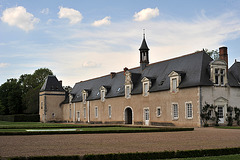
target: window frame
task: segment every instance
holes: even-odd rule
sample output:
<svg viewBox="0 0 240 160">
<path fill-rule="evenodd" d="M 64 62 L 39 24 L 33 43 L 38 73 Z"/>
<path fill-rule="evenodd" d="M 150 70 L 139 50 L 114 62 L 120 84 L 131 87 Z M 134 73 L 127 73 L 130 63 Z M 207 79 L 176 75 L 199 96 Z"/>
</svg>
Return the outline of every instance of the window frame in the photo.
<svg viewBox="0 0 240 160">
<path fill-rule="evenodd" d="M 125 98 L 127 99 L 131 98 L 131 85 L 125 85 Z"/>
<path fill-rule="evenodd" d="M 156 107 L 156 117 L 161 117 L 162 113 L 161 107 Z"/>
<path fill-rule="evenodd" d="M 95 106 L 95 118 L 98 118 L 99 115 L 98 110 L 98 106 Z"/>
<path fill-rule="evenodd" d="M 149 82 L 143 82 L 143 96 L 145 96 L 145 97 L 149 95 L 149 87 L 150 89 L 149 85 L 150 87 Z"/>
<path fill-rule="evenodd" d="M 101 97 L 101 101 L 104 102 L 105 101 L 106 91 L 104 90 L 102 90 L 100 91 L 101 95 L 100 93 Z"/>
<path fill-rule="evenodd" d="M 179 118 L 179 107 L 178 103 L 172 103 L 172 119 L 174 120 L 178 120 Z M 177 117 L 175 117 L 175 111 L 176 113 L 175 109 L 175 106 L 177 106 Z"/>
<path fill-rule="evenodd" d="M 111 120 L 112 114 L 112 106 L 110 105 L 108 105 L 108 116 Z"/>
<path fill-rule="evenodd" d="M 86 115 L 87 115 L 86 111 L 86 107 L 83 108 L 84 119 L 86 119 Z"/>
<path fill-rule="evenodd" d="M 193 119 L 193 105 L 192 105 L 192 102 L 190 101 L 189 102 L 185 102 L 185 117 L 186 117 L 186 119 Z M 191 108 L 189 108 L 191 106 Z M 191 114 L 191 116 L 189 116 Z M 191 105 L 189 106 L 189 105 Z M 191 113 L 189 114 L 189 113 Z"/>
</svg>

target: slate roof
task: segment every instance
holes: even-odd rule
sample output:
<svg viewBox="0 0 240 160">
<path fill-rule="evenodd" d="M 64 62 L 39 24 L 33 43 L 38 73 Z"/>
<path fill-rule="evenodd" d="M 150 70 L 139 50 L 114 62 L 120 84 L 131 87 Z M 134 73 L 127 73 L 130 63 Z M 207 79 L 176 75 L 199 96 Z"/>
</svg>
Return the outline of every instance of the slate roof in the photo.
<svg viewBox="0 0 240 160">
<path fill-rule="evenodd" d="M 58 91 L 65 92 L 65 90 L 63 89 L 61 84 L 56 77 L 57 76 L 49 75 L 48 76 L 45 81 L 41 89 L 40 88 L 40 92 L 47 91 Z"/>
<path fill-rule="evenodd" d="M 141 80 L 145 77 L 149 77 L 152 81 L 152 86 L 148 92 L 154 92 L 166 90 L 170 90 L 170 79 L 168 76 L 171 71 L 175 71 L 183 75 L 182 80 L 178 88 L 184 88 L 198 86 L 210 86 L 214 84 L 210 80 L 210 73 L 209 64 L 213 59 L 207 55 L 204 51 L 199 51 L 201 52 L 197 52 L 176 58 L 147 65 L 143 71 L 140 67 L 133 68 L 128 70 L 132 73 L 133 89 L 131 93 L 132 95 L 137 94 L 142 94 L 142 84 Z M 102 86 L 107 86 L 111 87 L 106 94 L 106 98 L 118 97 L 119 96 L 124 96 L 125 91 L 124 90 L 125 76 L 123 70 L 122 72 L 118 72 L 112 79 L 110 74 L 100 77 L 76 83 L 71 92 L 74 96 L 73 101 L 74 102 L 82 101 L 82 90 L 84 89 L 91 90 L 91 92 L 87 98 L 87 100 L 95 100 L 100 98 L 99 88 Z M 236 71 L 235 67 L 231 70 Z"/>
<path fill-rule="evenodd" d="M 236 62 L 229 68 L 228 73 L 228 82 L 230 86 L 235 87 L 240 87 L 240 62 Z"/>
<path fill-rule="evenodd" d="M 140 48 L 138 49 L 141 50 L 149 50 L 149 49 L 146 42 L 145 38 L 144 37 Z"/>
</svg>

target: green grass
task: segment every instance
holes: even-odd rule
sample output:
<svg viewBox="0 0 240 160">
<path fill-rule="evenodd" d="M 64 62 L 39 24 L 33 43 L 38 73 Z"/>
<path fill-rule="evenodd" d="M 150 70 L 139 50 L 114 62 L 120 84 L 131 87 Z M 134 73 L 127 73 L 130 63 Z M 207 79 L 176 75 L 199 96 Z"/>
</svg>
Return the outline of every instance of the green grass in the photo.
<svg viewBox="0 0 240 160">
<path fill-rule="evenodd" d="M 0 121 L 0 129 L 22 129 L 39 128 L 63 128 L 65 127 L 70 128 L 79 127 L 82 125 L 76 124 L 69 124 L 53 123 L 49 123 L 33 122 L 12 122 Z"/>
<path fill-rule="evenodd" d="M 90 128 L 88 127 L 86 128 L 74 128 L 80 131 L 107 131 L 122 130 L 127 130 L 131 131 L 138 130 L 153 130 L 157 128 L 137 128 L 133 127 L 135 128 L 127 127 L 94 127 L 96 128 L 92 127 Z M 0 129 L 0 132 L 26 132 L 27 129 Z M 56 130 L 56 128 L 47 128 L 47 130 Z M 60 129 L 69 129 L 67 128 L 57 128 Z M 33 130 L 38 130 L 35 128 L 33 128 Z M 45 129 L 40 129 L 43 130 Z M 30 127 L 29 129 L 31 129 Z"/>
<path fill-rule="evenodd" d="M 240 155 L 238 154 L 234 155 L 229 155 L 219 156 L 205 157 L 190 158 L 183 158 L 169 159 L 167 160 L 238 160 L 240 159 Z"/>
<path fill-rule="evenodd" d="M 83 134 L 104 133 L 127 133 L 148 132 L 161 132 L 188 131 L 192 131 L 195 129 L 193 128 L 167 128 L 145 127 L 128 126 L 112 125 L 102 125 L 72 124 L 51 123 L 29 122 L 8 122 L 0 121 L 0 135 L 26 135 L 57 134 Z M 75 128 L 77 130 L 75 131 L 60 131 L 62 130 L 54 131 L 50 131 L 48 130 L 65 129 Z M 49 131 L 26 131 L 26 129 L 37 130 L 37 129 L 42 130 L 46 129 Z"/>
</svg>

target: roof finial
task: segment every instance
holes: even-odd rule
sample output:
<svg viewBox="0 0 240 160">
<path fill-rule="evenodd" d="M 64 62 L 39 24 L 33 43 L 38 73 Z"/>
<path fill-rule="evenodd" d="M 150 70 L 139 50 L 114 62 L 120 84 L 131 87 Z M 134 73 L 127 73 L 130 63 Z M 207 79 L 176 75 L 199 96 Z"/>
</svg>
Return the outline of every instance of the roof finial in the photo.
<svg viewBox="0 0 240 160">
<path fill-rule="evenodd" d="M 145 39 L 145 29 L 143 29 L 143 39 Z"/>
</svg>

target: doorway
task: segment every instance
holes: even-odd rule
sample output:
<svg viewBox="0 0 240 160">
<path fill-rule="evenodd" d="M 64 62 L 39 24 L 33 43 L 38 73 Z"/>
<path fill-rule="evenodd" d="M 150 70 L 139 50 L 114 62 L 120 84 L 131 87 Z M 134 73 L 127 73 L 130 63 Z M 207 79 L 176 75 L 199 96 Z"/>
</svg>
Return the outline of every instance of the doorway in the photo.
<svg viewBox="0 0 240 160">
<path fill-rule="evenodd" d="M 224 123 L 224 106 L 219 105 L 217 109 L 218 113 L 219 121 L 219 123 Z"/>
<path fill-rule="evenodd" d="M 125 124 L 132 124 L 132 109 L 128 107 L 128 108 L 125 109 Z"/>
<path fill-rule="evenodd" d="M 145 125 L 147 125 L 148 127 L 149 123 L 149 109 L 147 108 L 148 109 L 144 109 L 144 117 Z"/>
</svg>

